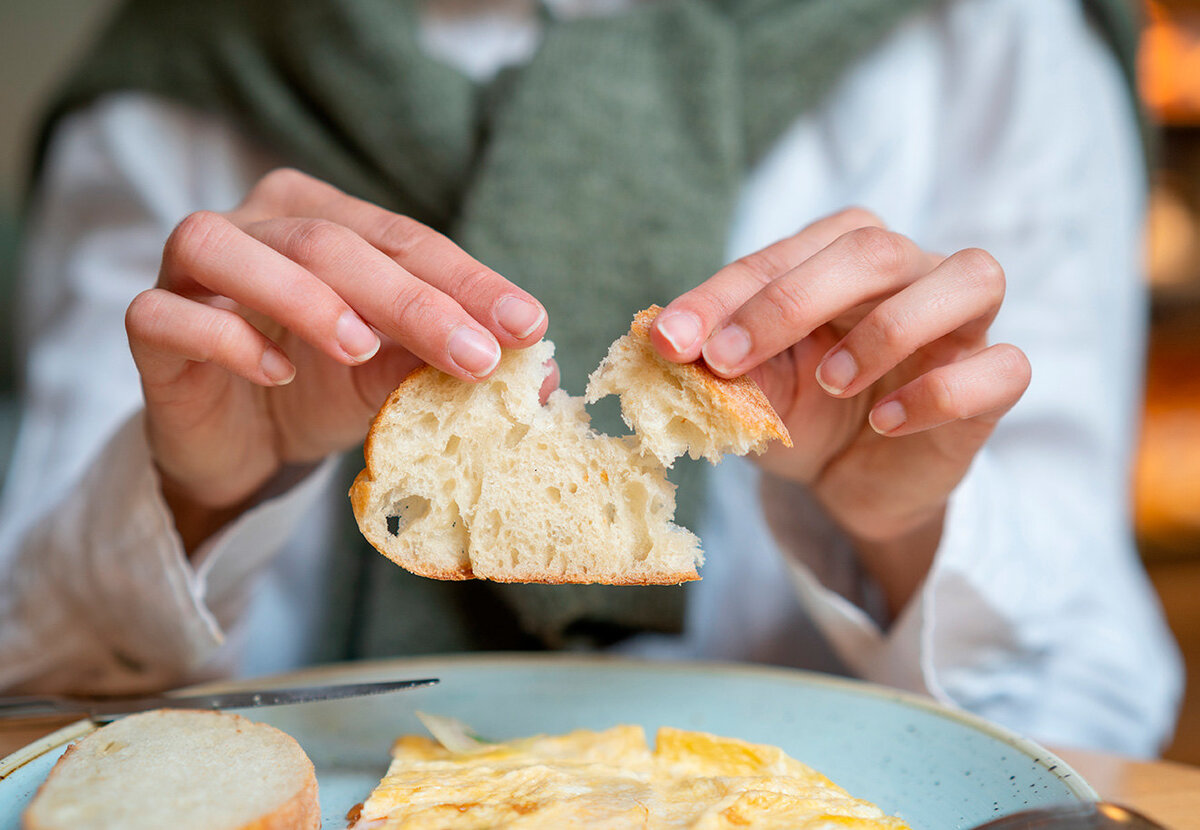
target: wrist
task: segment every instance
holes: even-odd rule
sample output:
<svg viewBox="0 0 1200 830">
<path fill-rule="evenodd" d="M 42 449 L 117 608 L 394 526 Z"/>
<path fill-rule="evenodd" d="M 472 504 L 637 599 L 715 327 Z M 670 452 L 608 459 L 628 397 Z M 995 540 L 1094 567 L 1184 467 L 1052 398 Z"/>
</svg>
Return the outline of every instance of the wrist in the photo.
<svg viewBox="0 0 1200 830">
<path fill-rule="evenodd" d="M 160 490 L 166 504 L 172 515 L 185 551 L 189 556 L 201 546 L 208 538 L 247 511 L 263 502 L 281 495 L 293 488 L 320 466 L 321 462 L 304 464 L 284 464 L 249 496 L 234 504 L 210 504 L 198 499 L 189 491 L 159 469 Z"/>
<path fill-rule="evenodd" d="M 171 514 L 185 552 L 189 557 L 212 535 L 242 514 L 248 507 L 251 500 L 246 499 L 237 504 L 217 506 L 206 504 L 196 499 L 183 487 L 164 474 L 159 470 L 160 489 L 165 503 Z"/>
<path fill-rule="evenodd" d="M 893 618 L 898 615 L 918 591 L 932 565 L 943 534 L 945 511 L 944 505 L 937 513 L 924 521 L 895 532 L 884 534 L 846 531 L 866 572 L 875 580 L 884 595 L 889 615 Z"/>
</svg>

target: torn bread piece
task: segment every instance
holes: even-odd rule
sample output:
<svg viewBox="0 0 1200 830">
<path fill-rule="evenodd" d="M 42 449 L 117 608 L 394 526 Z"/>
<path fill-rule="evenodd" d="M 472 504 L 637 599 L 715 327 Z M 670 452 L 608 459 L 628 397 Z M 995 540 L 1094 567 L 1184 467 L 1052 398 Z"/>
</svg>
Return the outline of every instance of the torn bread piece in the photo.
<svg viewBox="0 0 1200 830">
<path fill-rule="evenodd" d="M 649 330 L 662 308 L 653 306 L 636 314 L 630 332 L 613 343 L 606 357 L 589 379 L 585 402 L 590 404 L 611 393 L 619 396 L 623 420 L 639 436 L 641 447 L 654 455 L 663 466 L 670 468 L 676 459 L 686 453 L 693 459 L 704 458 L 714 464 L 725 454 L 745 455 L 752 451 L 761 455 L 771 440 L 781 440 L 785 446 L 792 446 L 789 433 L 762 391 L 748 376 L 725 379 L 714 374 L 703 361 L 674 364 L 659 355 L 650 341 Z"/>
<path fill-rule="evenodd" d="M 791 443 L 785 428 L 751 380 L 723 381 L 700 366 L 681 367 L 659 358 L 646 337 L 657 308 L 639 313 L 630 334 L 618 340 L 590 382 L 588 400 L 616 391 L 637 413 L 624 415 L 637 434 L 615 438 L 592 430 L 583 400 L 556 389 L 543 407 L 538 395 L 554 345 L 547 340 L 523 350 L 506 350 L 493 376 L 479 384 L 465 383 L 428 366 L 413 373 L 390 395 L 372 425 L 364 449 L 366 465 L 349 492 L 361 533 L 387 558 L 416 574 L 439 579 L 486 579 L 502 582 L 648 584 L 674 584 L 696 579 L 703 557 L 695 534 L 674 524 L 675 490 L 664 469 L 683 451 L 715 461 L 724 451 L 761 451 L 772 437 Z"/>
</svg>

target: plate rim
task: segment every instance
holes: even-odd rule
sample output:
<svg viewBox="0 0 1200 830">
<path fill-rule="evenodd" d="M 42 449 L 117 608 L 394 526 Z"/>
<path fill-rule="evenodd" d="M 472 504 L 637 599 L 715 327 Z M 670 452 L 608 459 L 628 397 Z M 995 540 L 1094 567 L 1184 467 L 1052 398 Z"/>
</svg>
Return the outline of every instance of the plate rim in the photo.
<svg viewBox="0 0 1200 830">
<path fill-rule="evenodd" d="M 65 725 L 54 731 L 35 740 L 0 759 L 0 781 L 7 779 L 24 767 L 50 752 L 65 744 L 83 737 L 98 729 L 99 725 L 87 717 Z"/>
<path fill-rule="evenodd" d="M 389 658 L 328 663 L 261 677 L 217 682 L 191 688 L 187 691 L 231 690 L 270 682 L 301 683 L 330 680 L 364 671 L 388 670 L 391 665 L 400 671 L 428 672 L 428 667 L 451 663 L 536 668 L 546 664 L 645 668 L 676 673 L 719 673 L 762 677 L 824 687 L 899 702 L 962 724 L 1009 745 L 1058 778 L 1068 790 L 1082 801 L 1099 801 L 1100 796 L 1090 784 L 1064 760 L 1040 743 L 977 715 L 915 692 L 895 688 L 865 680 L 792 667 L 732 661 L 655 659 L 616 654 L 582 654 L 555 652 L 474 652 Z"/>
<path fill-rule="evenodd" d="M 370 672 L 395 670 L 405 672 L 450 664 L 512 668 L 540 668 L 550 664 L 559 667 L 577 666 L 643 669 L 674 673 L 721 673 L 788 681 L 898 702 L 967 726 L 1014 748 L 1053 775 L 1080 801 L 1097 801 L 1101 798 L 1090 784 L 1065 761 L 1043 745 L 1012 730 L 974 714 L 911 691 L 893 688 L 869 681 L 784 666 L 713 660 L 668 660 L 604 654 L 575 654 L 528 652 L 474 652 L 325 663 L 282 673 L 207 682 L 191 686 L 179 692 L 198 693 L 263 686 L 269 684 L 292 685 Z M 85 717 L 31 743 L 0 760 L 0 782 L 43 755 L 98 728 L 95 723 Z"/>
</svg>

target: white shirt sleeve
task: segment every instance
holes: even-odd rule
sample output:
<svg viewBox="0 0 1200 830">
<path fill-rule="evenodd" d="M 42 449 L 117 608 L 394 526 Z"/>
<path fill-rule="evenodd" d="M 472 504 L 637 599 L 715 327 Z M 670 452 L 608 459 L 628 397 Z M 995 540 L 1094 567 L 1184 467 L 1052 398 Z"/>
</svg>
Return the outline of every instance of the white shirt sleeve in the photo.
<svg viewBox="0 0 1200 830">
<path fill-rule="evenodd" d="M 26 292 L 20 334 L 27 361 L 20 429 L 0 512 L 0 689 L 120 692 L 173 685 L 208 674 L 233 659 L 223 648 L 226 628 L 241 616 L 253 578 L 275 554 L 329 479 L 328 462 L 282 496 L 266 499 L 187 559 L 163 501 L 142 426 L 140 386 L 124 334 L 123 317 L 132 296 L 155 283 L 163 242 L 176 222 L 192 210 L 232 208 L 266 163 L 225 125 L 137 96 L 113 96 L 69 119 L 56 134 L 29 234 L 22 283 Z"/>
<path fill-rule="evenodd" d="M 1155 753 L 1170 735 L 1181 688 L 1179 657 L 1133 546 L 1127 480 L 1140 398 L 1145 305 L 1141 280 L 1142 158 L 1127 90 L 1108 49 L 1088 26 L 1078 3 L 1036 0 L 972 0 L 957 3 L 907 29 L 854 77 L 823 123 L 822 137 L 834 141 L 853 128 L 852 114 L 874 106 L 897 119 L 893 152 L 878 154 L 877 174 L 856 198 L 932 250 L 948 252 L 976 245 L 994 254 L 1007 271 L 1008 293 L 991 339 L 1018 344 L 1031 359 L 1034 380 L 1020 403 L 1007 415 L 952 497 L 935 564 L 918 595 L 888 628 L 851 598 L 863 588 L 816 578 L 816 570 L 845 574 L 852 568 L 829 566 L 839 546 L 812 547 L 810 533 L 781 534 L 793 557 L 795 584 L 811 615 L 852 670 L 868 679 L 921 691 L 1052 743 L 1113 749 L 1141 755 Z M 869 141 L 848 141 L 837 161 L 870 165 Z M 900 109 L 879 99 L 885 94 L 903 102 Z M 904 173 L 887 173 L 883 165 L 902 165 Z"/>
</svg>

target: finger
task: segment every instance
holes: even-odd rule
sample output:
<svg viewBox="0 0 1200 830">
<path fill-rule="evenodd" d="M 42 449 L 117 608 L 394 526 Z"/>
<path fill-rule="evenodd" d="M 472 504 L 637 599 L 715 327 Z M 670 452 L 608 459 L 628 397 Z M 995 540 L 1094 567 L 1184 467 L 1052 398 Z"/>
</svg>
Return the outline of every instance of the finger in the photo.
<svg viewBox="0 0 1200 830">
<path fill-rule="evenodd" d="M 788 348 L 825 323 L 862 304 L 898 290 L 929 270 L 929 256 L 904 236 L 875 227 L 865 227 L 848 232 L 798 266 L 762 287 L 729 317 L 704 343 L 701 353 L 714 373 L 727 377 L 739 375 Z"/>
<path fill-rule="evenodd" d="M 465 380 L 479 379 L 493 372 L 502 354 L 496 338 L 450 296 L 410 273 L 351 229 L 324 219 L 274 219 L 248 225 L 245 231 L 314 274 L 354 308 L 367 321 L 425 361 Z"/>
<path fill-rule="evenodd" d="M 154 288 L 141 293 L 134 298 L 126 312 L 126 326 L 132 354 L 144 381 L 152 386 L 169 383 L 178 378 L 190 362 L 213 363 L 236 375 L 261 386 L 276 386 L 289 384 L 295 375 L 295 367 L 273 342 L 238 314 L 188 299 L 161 288 Z"/>
<path fill-rule="evenodd" d="M 230 299 L 272 319 L 344 365 L 356 365 L 371 358 L 379 348 L 380 339 L 336 291 L 294 261 L 242 231 L 222 215 L 200 211 L 187 217 L 173 232 L 165 245 L 159 286 L 187 295 L 209 292 Z"/>
<path fill-rule="evenodd" d="M 922 347 L 953 333 L 965 342 L 983 344 L 987 329 L 996 316 L 1005 294 L 1004 272 L 994 258 L 980 249 L 968 249 L 954 254 L 931 272 L 877 305 L 825 356 L 816 371 L 816 380 L 829 394 L 840 397 L 856 395 Z"/>
<path fill-rule="evenodd" d="M 346 206 L 346 225 L 355 229 L 370 243 L 422 280 L 456 300 L 467 313 L 484 326 L 506 347 L 522 347 L 537 342 L 546 331 L 548 317 L 542 305 L 533 296 L 470 256 L 448 238 L 411 218 L 388 212 L 366 202 Z"/>
<path fill-rule="evenodd" d="M 727 265 L 702 284 L 680 296 L 667 305 L 651 326 L 651 339 L 661 355 L 676 362 L 691 362 L 699 357 L 702 345 L 715 328 L 767 284 L 811 257 L 847 232 L 863 227 L 883 227 L 882 221 L 872 213 L 860 208 L 849 208 L 818 220 L 797 233 Z"/>
<path fill-rule="evenodd" d="M 546 374 L 539 390 L 539 401 L 543 406 L 547 403 L 549 396 L 560 386 L 560 371 L 557 362 L 552 358 L 545 363 Z"/>
<path fill-rule="evenodd" d="M 473 258 L 448 238 L 416 220 L 391 212 L 369 202 L 348 195 L 334 187 L 297 171 L 285 169 L 273 172 L 263 179 L 247 201 L 251 208 L 238 208 L 251 220 L 262 218 L 254 208 L 261 202 L 269 205 L 274 214 L 326 219 L 349 228 L 414 275 L 452 297 L 474 319 L 485 327 L 506 347 L 523 347 L 538 341 L 546 331 L 547 316 L 543 307 L 533 296 Z"/>
<path fill-rule="evenodd" d="M 421 359 L 402 347 L 388 342 L 381 349 L 378 355 L 368 363 L 354 370 L 351 376 L 368 417 L 373 417 L 399 383 L 416 369 L 427 364 Z"/>
<path fill-rule="evenodd" d="M 991 426 L 1020 399 L 1030 381 L 1031 371 L 1028 360 L 1021 350 L 1009 344 L 996 344 L 966 359 L 932 370 L 878 401 L 869 413 L 869 422 L 876 432 L 889 436 L 900 436 L 933 429 L 952 422 L 975 420 Z"/>
</svg>

